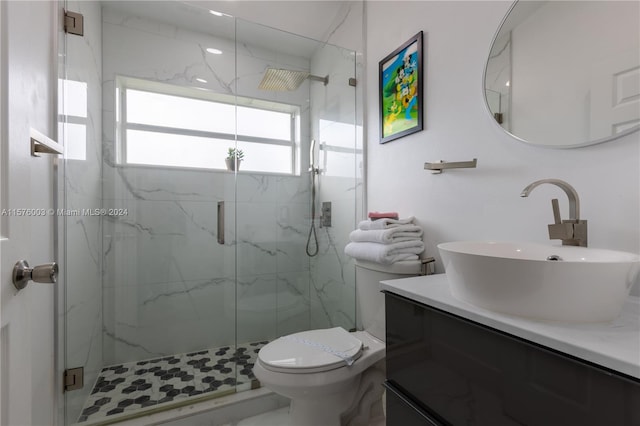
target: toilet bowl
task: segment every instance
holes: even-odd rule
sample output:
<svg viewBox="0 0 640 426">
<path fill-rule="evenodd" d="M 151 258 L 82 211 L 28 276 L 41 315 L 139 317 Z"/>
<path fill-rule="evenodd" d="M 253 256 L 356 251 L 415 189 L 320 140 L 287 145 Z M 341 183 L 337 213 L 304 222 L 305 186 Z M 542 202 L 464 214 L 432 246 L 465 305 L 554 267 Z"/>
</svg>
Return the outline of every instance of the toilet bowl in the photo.
<svg viewBox="0 0 640 426">
<path fill-rule="evenodd" d="M 385 377 L 384 360 L 385 355 L 384 330 L 384 298 L 379 289 L 379 281 L 419 275 L 421 267 L 420 261 L 409 261 L 386 266 L 364 262 L 356 262 L 356 276 L 357 324 L 364 330 L 349 332 L 340 327 L 306 331 L 281 337 L 264 346 L 258 354 L 258 359 L 253 369 L 253 373 L 263 386 L 291 400 L 289 422 L 290 426 L 312 426 L 369 425 L 375 416 L 382 416 L 382 383 Z"/>
<path fill-rule="evenodd" d="M 342 417 L 358 417 L 357 403 L 366 392 L 377 391 L 380 395 L 370 400 L 376 400 L 381 396 L 382 388 L 374 389 L 372 378 L 381 385 L 384 375 L 383 365 L 373 368 L 365 379 L 363 372 L 383 360 L 385 353 L 385 343 L 363 331 L 349 333 L 340 327 L 292 334 L 276 340 L 265 346 L 258 355 L 258 360 L 253 369 L 254 374 L 263 385 L 275 392 L 292 400 L 290 412 L 290 424 L 298 426 L 307 425 L 327 426 L 332 425 L 349 424 L 349 420 Z M 343 352 L 353 360 L 351 365 L 344 359 L 330 351 Z M 325 332 L 324 338 L 317 338 L 317 332 Z"/>
</svg>

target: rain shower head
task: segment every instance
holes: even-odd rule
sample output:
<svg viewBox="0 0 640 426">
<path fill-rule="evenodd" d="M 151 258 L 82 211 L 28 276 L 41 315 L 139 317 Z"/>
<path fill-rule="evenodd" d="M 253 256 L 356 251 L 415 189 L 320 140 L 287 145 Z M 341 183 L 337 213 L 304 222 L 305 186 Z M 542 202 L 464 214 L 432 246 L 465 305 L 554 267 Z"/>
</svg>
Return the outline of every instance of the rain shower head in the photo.
<svg viewBox="0 0 640 426">
<path fill-rule="evenodd" d="M 305 71 L 297 71 L 285 69 L 280 69 L 268 68 L 258 88 L 262 90 L 273 91 L 295 91 L 306 79 L 323 82 L 326 86 L 328 83 L 328 76 L 324 77 L 315 76 Z"/>
</svg>

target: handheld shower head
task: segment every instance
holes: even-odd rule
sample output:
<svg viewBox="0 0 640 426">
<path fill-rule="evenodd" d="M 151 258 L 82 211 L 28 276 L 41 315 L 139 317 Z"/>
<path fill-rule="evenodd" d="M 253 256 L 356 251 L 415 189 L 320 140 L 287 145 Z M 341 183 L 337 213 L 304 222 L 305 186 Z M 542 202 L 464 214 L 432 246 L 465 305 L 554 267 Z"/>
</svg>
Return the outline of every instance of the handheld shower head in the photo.
<svg viewBox="0 0 640 426">
<path fill-rule="evenodd" d="M 319 169 L 320 168 L 316 167 L 315 160 L 315 147 L 316 143 L 315 139 L 312 139 L 310 143 L 309 160 L 309 172 L 312 172 L 313 174 L 317 174 L 319 173 Z"/>
</svg>

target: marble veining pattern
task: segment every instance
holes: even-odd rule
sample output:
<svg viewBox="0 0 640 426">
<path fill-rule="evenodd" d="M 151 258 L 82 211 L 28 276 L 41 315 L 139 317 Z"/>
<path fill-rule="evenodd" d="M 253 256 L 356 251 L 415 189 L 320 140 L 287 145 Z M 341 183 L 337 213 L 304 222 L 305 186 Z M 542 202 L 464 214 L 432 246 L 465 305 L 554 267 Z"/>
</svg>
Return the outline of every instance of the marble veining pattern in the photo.
<svg viewBox="0 0 640 426">
<path fill-rule="evenodd" d="M 356 222 L 358 194 L 362 192 L 353 158 L 360 133 L 353 95 L 362 89 L 345 88 L 347 80 L 357 72 L 357 55 L 321 42 L 312 58 L 291 54 L 274 45 L 268 48 L 243 41 L 243 34 L 258 30 L 256 24 L 240 21 L 226 28 L 228 37 L 202 33 L 128 14 L 114 5 L 104 7 L 102 98 L 103 108 L 103 207 L 128 208 L 128 216 L 103 218 L 104 362 L 110 364 L 185 351 L 196 346 L 217 346 L 234 340 L 222 327 L 210 328 L 211 321 L 228 324 L 237 316 L 242 341 L 269 339 L 288 332 L 338 325 L 351 329 L 355 323 L 355 276 L 353 262 L 342 254 L 343 243 Z M 285 176 L 243 172 L 236 175 L 220 171 L 123 165 L 117 162 L 115 97 L 118 74 L 193 88 L 197 76 L 209 82 L 196 85 L 214 92 L 265 99 L 266 94 L 257 88 L 265 69 L 269 67 L 311 69 L 315 75 L 330 75 L 330 85 L 306 83 L 297 91 L 268 94 L 272 100 L 301 106 L 299 175 Z M 310 224 L 310 198 L 308 146 L 311 138 L 349 151 L 324 153 L 323 174 L 318 177 L 318 201 L 332 201 L 335 210 L 332 228 L 318 229 L 320 252 L 316 258 L 307 257 L 304 249 Z M 349 4 L 335 20 L 324 40 L 340 44 L 353 43 L 352 31 L 357 32 L 361 6 Z M 216 202 L 225 201 L 225 244 L 217 243 Z M 224 53 L 212 56 L 203 48 L 214 45 Z M 280 31 L 261 27 L 265 34 Z M 178 321 L 166 321 L 170 314 Z"/>
<path fill-rule="evenodd" d="M 67 302 L 68 364 L 85 366 L 85 378 L 92 383 L 102 366 L 185 351 L 196 344 L 214 347 L 233 340 L 226 329 L 212 330 L 211 322 L 230 324 L 227 320 L 238 304 L 244 309 L 239 329 L 259 340 L 310 328 L 353 323 L 353 266 L 341 253 L 342 240 L 321 241 L 321 256 L 310 260 L 303 251 L 309 226 L 309 178 L 305 172 L 298 176 L 265 176 L 196 170 L 192 171 L 123 166 L 115 161 L 115 76 L 124 75 L 193 87 L 195 76 L 206 77 L 210 91 L 262 98 L 266 95 L 256 89 L 266 67 L 309 69 L 309 59 L 249 44 L 234 40 L 235 24 L 227 27 L 228 36 L 216 37 L 124 13 L 114 5 L 73 1 L 68 8 L 84 13 L 86 37 L 68 37 L 67 78 L 88 83 L 86 159 L 67 161 L 65 184 L 69 207 L 90 208 L 128 207 L 128 216 L 69 219 L 67 282 L 69 298 Z M 300 152 L 307 153 L 312 127 L 308 122 L 330 117 L 337 122 L 354 123 L 353 91 L 340 89 L 343 84 L 327 87 L 306 82 L 301 91 L 275 94 L 274 100 L 301 106 Z M 324 200 L 333 201 L 336 208 L 332 235 L 348 235 L 354 222 L 352 178 L 344 179 L 345 186 L 328 184 L 325 176 L 320 177 Z M 325 44 L 313 60 L 314 73 L 331 74 L 331 81 L 344 81 L 353 74 L 351 53 Z M 350 3 L 331 25 L 323 41 L 346 46 L 359 38 L 362 7 Z M 226 200 L 227 227 L 225 245 L 216 244 L 215 203 Z M 89 387 L 67 395 L 69 419 L 76 419 Z M 247 212 L 261 211 L 264 218 L 241 212 L 236 236 L 235 201 Z M 257 313 L 254 304 L 267 297 L 277 304 Z M 203 48 L 212 44 L 221 48 L 226 55 L 212 57 Z M 181 322 L 167 322 L 167 307 L 181 315 Z M 308 170 L 308 156 L 301 155 L 300 170 Z M 255 26 L 251 23 L 239 23 L 239 34 Z M 239 251 L 237 283 L 234 275 L 235 253 Z M 241 288 L 241 298 L 235 300 L 235 284 Z M 314 93 L 309 104 L 309 87 L 323 94 Z M 316 306 L 320 315 L 308 314 Z M 341 205 L 335 201 L 349 199 Z M 313 318 L 323 318 L 310 324 Z"/>
<path fill-rule="evenodd" d="M 252 369 L 260 349 L 268 341 L 261 341 L 240 345 L 236 348 L 228 346 L 193 352 L 110 366 L 103 368 L 96 381 L 77 421 L 82 424 L 108 420 L 120 416 L 128 416 L 138 411 L 174 403 L 185 399 L 206 396 L 212 396 L 250 389 L 257 385 Z"/>
</svg>

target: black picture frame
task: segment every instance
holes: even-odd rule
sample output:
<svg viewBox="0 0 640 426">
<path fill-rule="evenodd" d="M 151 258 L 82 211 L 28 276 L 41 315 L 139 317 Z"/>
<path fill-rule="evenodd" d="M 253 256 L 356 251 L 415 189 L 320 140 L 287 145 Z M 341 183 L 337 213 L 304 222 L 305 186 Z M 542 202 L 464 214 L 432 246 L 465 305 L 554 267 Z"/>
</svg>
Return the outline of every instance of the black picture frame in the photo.
<svg viewBox="0 0 640 426">
<path fill-rule="evenodd" d="M 423 67 L 423 30 L 422 30 L 379 62 L 379 108 L 380 130 L 380 143 L 385 143 L 405 136 L 423 130 Z"/>
</svg>

